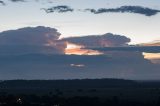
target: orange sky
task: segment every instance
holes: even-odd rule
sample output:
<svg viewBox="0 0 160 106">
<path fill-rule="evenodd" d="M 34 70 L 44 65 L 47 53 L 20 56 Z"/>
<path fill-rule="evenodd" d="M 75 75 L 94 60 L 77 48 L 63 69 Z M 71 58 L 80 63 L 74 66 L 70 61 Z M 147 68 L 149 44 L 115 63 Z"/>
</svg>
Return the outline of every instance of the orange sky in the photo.
<svg viewBox="0 0 160 106">
<path fill-rule="evenodd" d="M 149 59 L 160 59 L 160 53 L 143 53 L 144 57 L 144 58 Z"/>
<path fill-rule="evenodd" d="M 70 54 L 81 55 L 96 55 L 103 54 L 101 52 L 93 50 L 86 49 L 82 49 L 85 47 L 81 45 L 77 45 L 72 43 L 67 43 L 67 48 L 65 50 L 65 54 L 72 55 Z"/>
</svg>

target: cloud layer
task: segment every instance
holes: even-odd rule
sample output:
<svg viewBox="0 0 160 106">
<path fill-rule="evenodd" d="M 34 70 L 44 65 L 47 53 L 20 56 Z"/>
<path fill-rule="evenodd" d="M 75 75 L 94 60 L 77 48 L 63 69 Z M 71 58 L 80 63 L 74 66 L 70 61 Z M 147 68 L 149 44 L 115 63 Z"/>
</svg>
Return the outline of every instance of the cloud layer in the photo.
<svg viewBox="0 0 160 106">
<path fill-rule="evenodd" d="M 125 51 L 128 52 L 126 51 L 135 52 L 141 52 L 156 53 L 160 53 L 160 46 L 129 46 L 127 47 L 105 47 L 91 48 L 90 49 L 101 51 Z"/>
<path fill-rule="evenodd" d="M 138 52 L 126 52 L 122 53 L 120 52 L 116 52 L 111 55 L 87 56 L 82 55 L 78 56 L 74 55 L 42 55 L 38 54 L 34 55 L 32 54 L 28 55 L 16 56 L 10 56 L 4 57 L 6 56 L 0 56 L 0 78 L 1 80 L 8 79 L 67 79 L 98 78 L 115 78 L 136 79 L 140 80 L 145 79 L 159 79 L 160 72 L 159 71 L 160 66 L 157 64 L 153 64 L 149 61 L 145 59 L 144 59 L 142 54 Z"/>
<path fill-rule="evenodd" d="M 111 33 L 107 33 L 103 35 L 94 35 L 79 37 L 74 37 L 64 38 L 63 41 L 67 41 L 71 43 L 76 43 L 74 44 L 82 45 L 86 47 L 106 47 L 121 46 L 126 46 L 130 41 L 130 39 L 124 36 L 120 35 L 115 35 Z"/>
</svg>

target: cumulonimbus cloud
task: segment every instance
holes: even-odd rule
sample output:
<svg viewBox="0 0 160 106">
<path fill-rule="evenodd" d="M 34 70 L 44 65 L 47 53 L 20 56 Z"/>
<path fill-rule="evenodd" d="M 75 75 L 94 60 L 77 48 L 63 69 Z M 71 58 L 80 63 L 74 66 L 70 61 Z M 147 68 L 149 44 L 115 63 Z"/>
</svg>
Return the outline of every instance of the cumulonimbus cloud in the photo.
<svg viewBox="0 0 160 106">
<path fill-rule="evenodd" d="M 58 40 L 60 36 L 60 34 L 56 29 L 47 27 L 39 26 L 37 27 L 28 27 L 15 30 L 11 30 L 2 32 L 0 34 L 0 50 L 1 48 L 0 54 L 29 54 L 35 53 L 42 54 L 40 53 L 47 54 L 64 54 L 64 50 L 66 47 L 66 46 L 65 42 L 62 42 Z"/>
<path fill-rule="evenodd" d="M 62 13 L 69 12 L 73 12 L 75 10 L 69 7 L 70 6 L 62 5 L 58 5 L 60 6 L 56 6 L 49 8 L 42 8 L 43 11 L 44 9 L 46 13 L 51 13 L 55 12 Z"/>
<path fill-rule="evenodd" d="M 88 11 L 95 14 L 108 13 L 134 13 L 141 14 L 147 16 L 151 16 L 155 15 L 160 12 L 160 10 L 153 9 L 145 7 L 139 6 L 122 6 L 118 8 L 100 8 L 96 10 L 97 9 L 85 9 L 85 11 Z"/>
</svg>

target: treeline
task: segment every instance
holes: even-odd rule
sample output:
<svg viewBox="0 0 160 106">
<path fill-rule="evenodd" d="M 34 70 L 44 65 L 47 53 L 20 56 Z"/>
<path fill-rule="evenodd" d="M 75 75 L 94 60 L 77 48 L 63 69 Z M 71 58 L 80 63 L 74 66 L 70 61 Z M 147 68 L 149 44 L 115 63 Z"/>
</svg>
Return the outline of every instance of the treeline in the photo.
<svg viewBox="0 0 160 106">
<path fill-rule="evenodd" d="M 77 79 L 73 80 L 11 80 L 1 81 L 0 84 L 0 106 L 160 106 L 160 82 L 158 81 L 137 81 L 118 79 L 84 79 L 80 80 Z"/>
<path fill-rule="evenodd" d="M 110 97 L 111 98 L 106 98 L 102 99 L 98 97 L 78 96 L 67 98 L 62 97 L 55 95 L 45 95 L 41 96 L 33 95 L 17 95 L 19 96 L 13 95 L 2 95 L 4 96 L 0 96 L 0 106 L 160 106 L 160 98 L 159 98 L 154 101 L 138 101 L 129 99 L 125 100 L 122 99 L 116 96 Z"/>
<path fill-rule="evenodd" d="M 110 79 L 104 78 L 106 79 L 79 79 L 61 80 L 6 80 L 0 81 L 0 88 L 120 88 L 129 87 L 133 88 L 137 87 L 146 88 L 160 88 L 160 81 L 139 81 L 133 80 L 115 79 Z"/>
<path fill-rule="evenodd" d="M 0 88 L 105 88 L 122 87 L 134 87 L 138 86 L 138 83 L 134 81 L 130 80 L 116 79 L 81 79 L 83 80 L 77 79 L 73 79 L 75 80 L 11 80 L 1 81 L 0 84 Z"/>
</svg>

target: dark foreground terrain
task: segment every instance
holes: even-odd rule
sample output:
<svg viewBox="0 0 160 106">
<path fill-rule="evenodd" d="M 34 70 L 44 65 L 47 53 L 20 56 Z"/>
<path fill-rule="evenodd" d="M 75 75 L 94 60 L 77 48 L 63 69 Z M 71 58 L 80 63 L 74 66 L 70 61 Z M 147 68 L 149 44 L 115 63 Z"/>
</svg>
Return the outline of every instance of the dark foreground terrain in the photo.
<svg viewBox="0 0 160 106">
<path fill-rule="evenodd" d="M 136 81 L 117 79 L 84 79 L 82 80 L 15 80 L 1 81 L 0 84 L 0 106 L 160 106 L 160 81 Z"/>
</svg>

